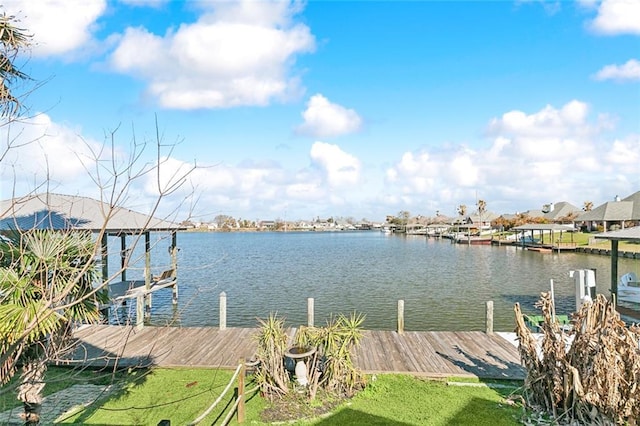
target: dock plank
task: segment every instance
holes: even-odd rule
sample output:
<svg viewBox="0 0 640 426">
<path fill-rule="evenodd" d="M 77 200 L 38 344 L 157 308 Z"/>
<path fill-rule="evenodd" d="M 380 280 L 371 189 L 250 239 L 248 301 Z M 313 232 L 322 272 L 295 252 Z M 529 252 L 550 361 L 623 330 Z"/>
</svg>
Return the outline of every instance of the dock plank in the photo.
<svg viewBox="0 0 640 426">
<path fill-rule="evenodd" d="M 498 334 L 486 334 L 482 332 L 425 332 L 413 331 L 400 334 L 395 331 L 364 330 L 361 345 L 355 350 L 354 359 L 356 366 L 366 373 L 405 373 L 430 377 L 466 376 L 483 378 L 522 379 L 525 375 L 516 347 Z M 74 335 L 80 345 L 68 363 L 78 363 L 96 366 L 117 364 L 123 366 L 152 365 L 170 367 L 180 366 L 217 368 L 234 368 L 239 359 L 253 359 L 257 348 L 255 336 L 259 330 L 255 328 L 229 328 L 222 330 L 212 327 L 146 327 L 139 329 L 129 326 L 94 325 L 81 328 Z M 287 333 L 291 345 L 294 340 L 297 328 L 288 328 Z"/>
</svg>

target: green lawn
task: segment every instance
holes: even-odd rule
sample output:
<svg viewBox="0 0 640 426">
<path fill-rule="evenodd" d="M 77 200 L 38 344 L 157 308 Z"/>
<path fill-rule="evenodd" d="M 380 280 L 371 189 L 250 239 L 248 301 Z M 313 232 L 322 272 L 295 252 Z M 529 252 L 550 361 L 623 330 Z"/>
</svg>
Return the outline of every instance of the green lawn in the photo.
<svg viewBox="0 0 640 426">
<path fill-rule="evenodd" d="M 499 391 L 486 387 L 450 386 L 443 382 L 418 379 L 407 375 L 378 375 L 376 380 L 370 383 L 368 387 L 347 404 L 343 405 L 325 418 L 302 424 L 317 425 L 480 425 L 517 425 L 523 409 L 505 404 L 505 396 L 515 389 L 503 388 Z"/>
<path fill-rule="evenodd" d="M 133 371 L 122 383 L 121 390 L 111 395 L 106 399 L 60 421 L 64 423 L 130 425 L 156 425 L 162 420 L 170 420 L 172 425 L 184 425 L 194 420 L 208 408 L 211 403 L 217 399 L 233 375 L 233 371 L 208 369 L 161 368 L 144 371 Z M 212 412 L 204 419 L 202 424 L 220 423 L 226 414 L 226 410 L 234 395 L 234 386 Z M 257 418 L 265 403 L 255 393 L 250 396 L 246 406 L 247 418 Z M 247 388 L 254 387 L 250 381 Z"/>
<path fill-rule="evenodd" d="M 305 419 L 289 424 L 302 425 L 426 425 L 516 425 L 523 413 L 522 409 L 505 403 L 505 397 L 517 387 L 518 383 L 512 386 L 495 389 L 485 386 L 451 386 L 441 381 L 429 381 L 406 375 L 380 375 L 370 378 L 367 388 L 329 413 L 314 419 Z M 163 419 L 170 420 L 172 425 L 187 424 L 199 416 L 220 394 L 232 375 L 233 371 L 206 369 L 163 369 L 139 370 L 121 374 L 116 377 L 120 389 L 107 398 L 59 421 L 64 424 L 156 425 Z M 263 425 L 260 414 L 269 404 L 254 392 L 248 396 L 246 407 L 246 424 Z M 201 424 L 220 423 L 228 411 L 233 395 L 233 389 Z M 82 379 L 77 378 L 66 383 L 71 386 Z M 247 390 L 254 386 L 248 377 Z M 234 417 L 232 424 L 237 424 Z"/>
</svg>

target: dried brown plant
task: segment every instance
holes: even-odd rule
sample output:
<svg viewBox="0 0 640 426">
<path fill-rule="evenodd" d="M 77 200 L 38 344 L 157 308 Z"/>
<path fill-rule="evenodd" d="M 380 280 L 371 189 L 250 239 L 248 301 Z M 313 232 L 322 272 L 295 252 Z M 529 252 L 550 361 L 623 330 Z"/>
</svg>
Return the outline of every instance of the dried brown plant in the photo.
<svg viewBox="0 0 640 426">
<path fill-rule="evenodd" d="M 525 383 L 525 401 L 530 408 L 547 412 L 560 422 L 587 424 L 623 424 L 636 425 L 640 416 L 640 328 L 636 325 L 628 326 L 622 321 L 613 304 L 600 294 L 593 302 L 584 304 L 572 318 L 571 330 L 563 330 L 553 314 L 554 310 L 553 303 L 548 293 L 543 293 L 537 305 L 541 310 L 544 318 L 541 339 L 537 339 L 527 326 L 519 305 L 515 304 L 516 330 L 519 340 L 519 349 L 522 362 L 527 371 Z"/>
</svg>

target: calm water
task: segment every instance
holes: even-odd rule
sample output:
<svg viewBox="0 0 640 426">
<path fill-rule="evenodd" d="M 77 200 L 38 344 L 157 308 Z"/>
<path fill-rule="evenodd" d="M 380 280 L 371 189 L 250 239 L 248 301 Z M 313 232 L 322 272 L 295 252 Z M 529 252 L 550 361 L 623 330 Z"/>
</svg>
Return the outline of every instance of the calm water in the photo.
<svg viewBox="0 0 640 426">
<path fill-rule="evenodd" d="M 494 300 L 495 330 L 511 331 L 514 327 L 513 304 L 520 301 L 525 311 L 534 311 L 533 305 L 542 291 L 548 291 L 550 278 L 554 281 L 558 314 L 574 310 L 574 283 L 568 272 L 573 269 L 592 268 L 597 269 L 597 291 L 609 295 L 610 257 L 575 253 L 543 254 L 512 247 L 470 246 L 416 236 L 389 235 L 373 232 L 299 233 L 182 233 L 178 235 L 179 259 L 179 304 L 177 310 L 171 307 L 171 290 L 160 290 L 153 295 L 152 323 L 188 326 L 218 326 L 219 293 L 227 293 L 227 326 L 257 326 L 256 317 L 264 318 L 274 311 L 285 317 L 290 325 L 306 324 L 307 297 L 315 298 L 315 323 L 323 324 L 332 314 L 357 312 L 367 314 L 364 327 L 370 329 L 394 329 L 396 325 L 397 299 L 405 300 L 405 329 L 410 330 L 484 330 L 485 301 Z M 155 273 L 169 267 L 168 239 L 163 235 L 154 235 L 152 260 Z M 638 269 L 638 261 L 620 259 L 619 272 Z M 141 269 L 132 268 L 127 278 L 142 277 Z"/>
</svg>

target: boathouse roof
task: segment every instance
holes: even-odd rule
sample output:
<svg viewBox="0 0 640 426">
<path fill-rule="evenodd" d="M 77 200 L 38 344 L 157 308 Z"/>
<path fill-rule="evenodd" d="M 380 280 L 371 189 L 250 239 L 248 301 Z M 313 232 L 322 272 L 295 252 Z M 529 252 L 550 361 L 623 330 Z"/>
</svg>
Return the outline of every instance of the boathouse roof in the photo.
<svg viewBox="0 0 640 426">
<path fill-rule="evenodd" d="M 594 236 L 599 239 L 613 240 L 632 241 L 640 241 L 640 226 L 634 227 L 612 231 L 605 232 Z"/>
<path fill-rule="evenodd" d="M 187 228 L 175 223 L 144 214 L 125 208 L 111 205 L 105 202 L 86 197 L 51 193 L 42 193 L 0 201 L 0 230 L 22 229 L 86 230 L 97 232 L 104 228 L 107 233 L 116 233 L 129 234 L 143 231 L 175 231 Z"/>
</svg>

